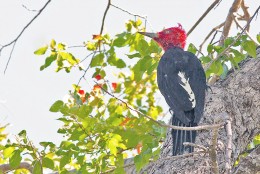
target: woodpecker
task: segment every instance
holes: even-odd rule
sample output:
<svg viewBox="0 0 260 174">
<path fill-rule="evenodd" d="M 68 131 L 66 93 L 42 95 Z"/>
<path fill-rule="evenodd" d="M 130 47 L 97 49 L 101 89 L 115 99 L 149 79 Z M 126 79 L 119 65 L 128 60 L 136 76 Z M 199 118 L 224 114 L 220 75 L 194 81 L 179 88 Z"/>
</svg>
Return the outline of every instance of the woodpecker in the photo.
<svg viewBox="0 0 260 174">
<path fill-rule="evenodd" d="M 141 34 L 149 37 L 156 41 L 165 51 L 159 62 L 157 69 L 157 81 L 160 92 L 164 97 L 172 112 L 172 124 L 176 126 L 189 127 L 197 126 L 200 120 L 203 115 L 205 98 L 205 94 L 207 86 L 205 73 L 199 59 L 192 53 L 184 50 L 187 37 L 186 33 L 180 24 L 178 26 L 165 29 L 162 31 L 157 33 L 139 32 Z M 172 130 L 173 150 L 173 156 L 184 154 L 185 151 L 190 153 L 194 150 L 192 146 L 184 146 L 182 142 L 188 142 L 195 143 L 196 131 L 174 130 Z"/>
</svg>

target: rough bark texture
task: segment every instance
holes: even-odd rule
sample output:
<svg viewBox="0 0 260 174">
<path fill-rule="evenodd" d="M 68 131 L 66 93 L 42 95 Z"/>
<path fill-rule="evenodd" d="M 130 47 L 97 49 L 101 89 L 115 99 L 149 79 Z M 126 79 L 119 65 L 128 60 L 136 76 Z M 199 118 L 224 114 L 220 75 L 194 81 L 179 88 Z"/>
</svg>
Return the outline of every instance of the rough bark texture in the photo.
<svg viewBox="0 0 260 174">
<path fill-rule="evenodd" d="M 231 173 L 248 173 L 252 174 L 260 172 L 260 151 L 259 147 L 254 150 L 244 159 L 242 159 L 237 167 L 233 167 L 234 162 L 235 162 L 240 154 L 245 151 L 247 146 L 256 134 L 260 133 L 260 53 L 260 49 L 258 49 L 258 55 L 256 59 L 251 59 L 249 58 L 242 63 L 240 70 L 230 73 L 226 79 L 215 84 L 212 88 L 213 93 L 209 90 L 206 97 L 206 100 L 204 116 L 199 125 L 217 123 L 222 122 L 228 119 L 231 119 L 232 137 L 231 169 Z M 159 174 L 176 174 L 183 173 L 187 174 L 191 173 L 193 174 L 212 173 L 212 165 L 211 160 L 208 154 L 199 154 L 191 156 L 192 157 L 165 159 L 171 155 L 172 145 L 170 129 L 161 152 L 160 157 L 157 161 L 146 166 L 140 173 Z M 228 173 L 225 168 L 226 160 L 227 132 L 224 128 L 220 128 L 218 135 L 217 160 L 219 167 L 219 173 Z M 212 131 L 202 130 L 204 131 L 199 131 L 195 143 L 207 147 L 211 146 Z M 134 166 L 126 169 L 128 174 L 135 173 Z M 195 148 L 196 151 L 200 150 Z"/>
</svg>

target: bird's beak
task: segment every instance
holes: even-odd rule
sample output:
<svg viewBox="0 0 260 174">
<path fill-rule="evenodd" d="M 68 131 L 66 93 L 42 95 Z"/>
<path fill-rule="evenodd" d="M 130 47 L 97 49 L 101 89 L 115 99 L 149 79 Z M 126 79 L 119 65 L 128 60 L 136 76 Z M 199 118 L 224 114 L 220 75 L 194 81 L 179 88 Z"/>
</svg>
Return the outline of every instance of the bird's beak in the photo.
<svg viewBox="0 0 260 174">
<path fill-rule="evenodd" d="M 146 36 L 152 38 L 157 38 L 158 36 L 158 34 L 156 33 L 142 32 L 138 32 L 138 33 Z"/>
</svg>

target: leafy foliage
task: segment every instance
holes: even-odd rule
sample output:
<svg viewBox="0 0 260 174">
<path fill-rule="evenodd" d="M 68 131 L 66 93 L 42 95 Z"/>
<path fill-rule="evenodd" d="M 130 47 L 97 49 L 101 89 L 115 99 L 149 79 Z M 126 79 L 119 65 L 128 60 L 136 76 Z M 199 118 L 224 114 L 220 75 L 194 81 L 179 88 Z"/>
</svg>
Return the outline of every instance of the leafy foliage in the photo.
<svg viewBox="0 0 260 174">
<path fill-rule="evenodd" d="M 75 67 L 84 74 L 81 79 L 85 79 L 89 84 L 93 84 L 90 88 L 84 89 L 78 84 L 74 84 L 66 100 L 57 100 L 50 108 L 51 112 L 61 113 L 61 117 L 57 120 L 62 121 L 63 125 L 57 132 L 64 135 L 64 139 L 58 147 L 51 142 L 40 142 L 40 148 L 36 148 L 30 141 L 27 136 L 25 131 L 21 131 L 18 135 L 16 143 L 7 142 L 6 145 L 0 145 L 0 163 L 8 161 L 13 168 L 18 167 L 25 153 L 31 157 L 27 159 L 34 165 L 33 173 L 42 173 L 44 168 L 47 168 L 60 173 L 66 173 L 70 168 L 74 168 L 80 173 L 99 173 L 109 171 L 116 173 L 124 173 L 124 159 L 133 156 L 137 171 L 139 171 L 151 160 L 156 160 L 160 152 L 161 144 L 165 137 L 166 130 L 153 121 L 134 111 L 135 109 L 153 119 L 160 121 L 163 111 L 162 107 L 157 104 L 155 97 L 157 91 L 156 78 L 156 69 L 163 50 L 152 40 L 148 41 L 141 35 L 136 32 L 143 30 L 142 22 L 139 19 L 135 21 L 129 20 L 126 24 L 126 30 L 112 38 L 108 34 L 100 35 L 93 35 L 93 40 L 84 42 L 85 50 L 89 52 L 88 56 L 81 60 L 75 57 L 72 53 L 68 52 L 65 44 L 51 40 L 50 44 L 40 48 L 34 52 L 37 55 L 45 56 L 45 62 L 40 68 L 41 71 L 56 63 L 56 73 L 63 69 L 68 73 Z M 207 78 L 215 74 L 224 79 L 230 67 L 239 68 L 239 63 L 244 60 L 247 54 L 253 57 L 256 56 L 256 45 L 245 36 L 239 38 L 235 37 L 231 37 L 226 39 L 223 46 L 219 46 L 211 44 L 207 48 L 207 54 L 198 57 L 206 68 L 206 72 Z M 187 50 L 195 54 L 199 52 L 195 45 L 190 44 Z M 1 134 L 4 127 L 0 128 L 0 141 L 6 138 L 6 134 Z M 259 137 L 255 137 L 254 145 L 259 144 Z M 83 68 L 82 64 L 88 61 L 87 68 Z M 115 75 L 114 79 L 111 76 L 111 70 Z M 93 78 L 82 78 L 86 75 Z M 260 38 L 258 34 L 257 39 L 259 43 Z M 228 47 L 229 50 L 223 53 Z M 110 82 L 112 78 L 114 82 Z"/>
</svg>

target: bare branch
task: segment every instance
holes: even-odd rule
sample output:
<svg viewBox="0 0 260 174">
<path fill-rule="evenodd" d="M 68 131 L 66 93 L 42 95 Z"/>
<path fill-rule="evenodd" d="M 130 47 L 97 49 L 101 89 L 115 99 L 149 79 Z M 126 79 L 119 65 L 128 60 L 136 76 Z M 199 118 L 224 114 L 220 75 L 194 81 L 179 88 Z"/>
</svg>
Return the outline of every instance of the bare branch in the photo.
<svg viewBox="0 0 260 174">
<path fill-rule="evenodd" d="M 219 128 L 223 126 L 224 126 L 225 123 L 224 122 L 222 123 L 210 125 L 204 125 L 193 127 L 184 127 L 176 126 L 165 124 L 156 120 L 149 116 L 145 114 L 140 111 L 135 109 L 128 104 L 128 103 L 117 97 L 113 94 L 112 94 L 105 89 L 95 81 L 94 81 L 103 91 L 112 97 L 123 103 L 127 108 L 152 121 L 162 127 L 171 128 L 177 130 L 209 130 Z"/>
<path fill-rule="evenodd" d="M 208 8 L 198 20 L 187 33 L 187 37 L 197 26 L 204 18 L 221 0 L 215 0 Z"/>
<path fill-rule="evenodd" d="M 238 10 L 240 7 L 243 0 L 234 0 L 233 4 L 232 5 L 226 18 L 225 23 L 222 34 L 220 41 L 220 44 L 221 46 L 228 35 L 233 21 L 233 14 L 238 11 Z"/>
<path fill-rule="evenodd" d="M 8 67 L 13 51 L 15 47 L 15 45 L 18 40 L 24 32 L 32 23 L 42 12 L 47 6 L 51 1 L 52 0 L 48 0 L 45 4 L 39 11 L 31 20 L 22 30 L 15 39 L 10 42 L 9 43 L 2 46 L 1 45 L 0 52 L 1 55 L 1 51 L 5 48 L 13 44 L 13 47 L 10 53 L 10 55 L 7 62 L 4 72 L 5 73 Z"/>
<path fill-rule="evenodd" d="M 104 27 L 105 20 L 106 16 L 111 4 L 111 0 L 108 0 L 108 3 L 103 16 L 101 27 L 100 31 L 100 35 L 102 35 Z"/>
<path fill-rule="evenodd" d="M 141 18 L 145 20 L 147 20 L 147 16 L 143 16 L 136 14 L 134 14 L 128 11 L 117 6 L 113 4 L 110 5 L 113 6 L 113 7 L 122 11 L 129 14 L 129 15 L 133 15 L 132 16 Z"/>
<path fill-rule="evenodd" d="M 206 37 L 199 47 L 199 52 L 201 52 L 202 48 L 205 43 L 214 32 L 215 32 L 223 26 L 224 26 L 225 22 L 222 23 L 213 28 Z"/>
<path fill-rule="evenodd" d="M 249 34 L 248 30 L 247 29 L 244 33 L 258 46 L 259 46 L 258 42 Z M 234 20 L 238 28 L 241 28 L 239 29 L 243 30 L 243 27 L 239 24 L 237 16 L 236 18 L 234 14 Z"/>
<path fill-rule="evenodd" d="M 26 162 L 21 162 L 20 165 L 15 169 L 26 169 L 30 171 L 32 174 L 33 168 L 30 166 L 32 165 Z M 15 170 L 9 165 L 11 164 L 3 164 L 1 165 L 0 166 L 0 173 L 7 173 L 9 171 Z"/>
</svg>

